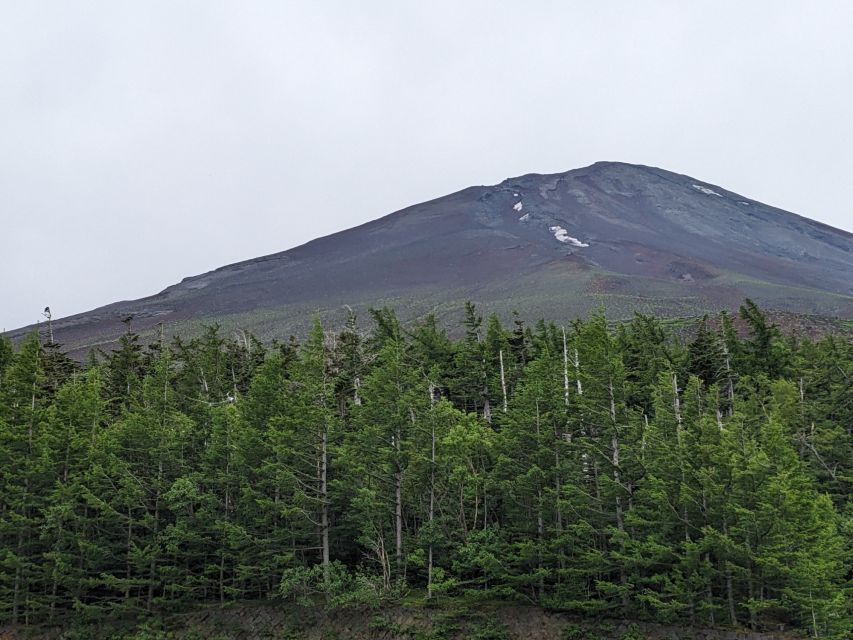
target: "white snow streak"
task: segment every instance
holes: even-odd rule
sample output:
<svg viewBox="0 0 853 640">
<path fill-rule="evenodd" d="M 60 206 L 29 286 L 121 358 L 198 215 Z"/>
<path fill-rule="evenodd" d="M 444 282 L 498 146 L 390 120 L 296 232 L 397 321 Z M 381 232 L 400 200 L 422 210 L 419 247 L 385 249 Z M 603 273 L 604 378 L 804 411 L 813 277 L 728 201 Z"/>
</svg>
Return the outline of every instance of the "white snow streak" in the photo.
<svg viewBox="0 0 853 640">
<path fill-rule="evenodd" d="M 589 243 L 584 243 L 575 237 L 569 236 L 567 230 L 560 226 L 551 226 L 550 230 L 554 235 L 557 240 L 563 243 L 567 243 L 577 247 L 588 247 Z"/>
<path fill-rule="evenodd" d="M 529 221 L 530 217 L 530 214 L 528 213 L 523 215 L 519 218 L 519 222 L 525 222 Z"/>
<path fill-rule="evenodd" d="M 707 187 L 693 183 L 692 187 L 697 190 L 708 195 L 714 195 L 719 197 L 723 197 L 722 195 Z"/>
<path fill-rule="evenodd" d="M 514 205 L 513 208 L 516 211 L 520 211 L 523 209 L 523 205 L 521 201 L 520 201 Z"/>
</svg>

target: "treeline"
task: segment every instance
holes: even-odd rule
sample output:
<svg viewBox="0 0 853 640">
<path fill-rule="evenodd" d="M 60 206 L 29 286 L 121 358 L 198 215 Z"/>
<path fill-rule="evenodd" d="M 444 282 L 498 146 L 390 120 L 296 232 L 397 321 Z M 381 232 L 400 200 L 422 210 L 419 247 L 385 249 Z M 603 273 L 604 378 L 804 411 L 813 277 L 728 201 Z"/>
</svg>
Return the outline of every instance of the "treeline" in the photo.
<svg viewBox="0 0 853 640">
<path fill-rule="evenodd" d="M 702 625 L 796 626 L 818 637 L 850 637 L 853 451 L 853 343 L 832 335 L 813 341 L 784 337 L 749 300 L 739 311 L 747 331 L 739 336 L 729 315 L 703 320 L 688 341 L 669 334 L 655 318 L 640 315 L 613 328 L 600 315 L 566 325 L 503 326 L 495 316 L 484 322 L 468 304 L 461 338 L 453 341 L 433 317 L 404 328 L 389 309 L 372 311 L 372 329 L 364 334 L 353 317 L 337 332 L 317 324 L 305 342 L 262 344 L 248 334 L 225 336 L 214 326 L 195 339 L 143 345 L 130 329 L 115 350 L 77 365 L 51 340 L 34 333 L 16 349 L 0 339 L 0 621 L 34 624 L 180 609 L 196 603 L 293 598 L 340 606 L 402 597 L 514 599 L 589 615 L 619 616 Z"/>
</svg>

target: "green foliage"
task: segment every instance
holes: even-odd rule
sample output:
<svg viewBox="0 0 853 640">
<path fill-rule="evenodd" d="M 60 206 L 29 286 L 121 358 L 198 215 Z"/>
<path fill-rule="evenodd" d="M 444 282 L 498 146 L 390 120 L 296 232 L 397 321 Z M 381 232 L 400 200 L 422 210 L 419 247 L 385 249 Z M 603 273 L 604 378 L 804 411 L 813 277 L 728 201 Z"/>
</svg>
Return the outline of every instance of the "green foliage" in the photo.
<svg viewBox="0 0 853 640">
<path fill-rule="evenodd" d="M 620 640 L 644 640 L 645 636 L 640 629 L 636 624 L 630 624 L 621 636 Z"/>
<path fill-rule="evenodd" d="M 508 640 L 509 636 L 506 626 L 499 622 L 494 620 L 488 620 L 484 621 L 477 621 L 470 624 L 467 636 L 471 640 Z"/>
<path fill-rule="evenodd" d="M 309 567 L 295 567 L 284 571 L 279 588 L 279 594 L 284 598 L 305 606 L 316 605 L 319 599 L 328 609 L 338 609 L 352 607 L 361 608 L 365 607 L 374 608 L 378 607 L 383 597 L 382 585 L 375 575 L 351 572 L 342 563 L 335 561 L 327 569 L 320 565 Z"/>
<path fill-rule="evenodd" d="M 748 334 L 741 338 L 728 314 L 703 319 L 684 346 L 654 317 L 641 315 L 614 329 L 600 315 L 562 327 L 542 321 L 529 328 L 516 317 L 511 329 L 467 304 L 460 339 L 453 341 L 433 317 L 404 328 L 390 309 L 373 312 L 373 333 L 362 334 L 353 315 L 339 333 L 316 323 L 306 342 L 264 346 L 244 332 L 225 337 L 213 326 L 191 341 L 161 339 L 144 348 L 130 326 L 113 352 L 81 368 L 35 333 L 14 348 L 0 338 L 0 623 L 49 623 L 152 619 L 196 604 L 278 599 L 331 609 L 368 608 L 401 601 L 470 608 L 430 629 L 397 630 L 418 638 L 451 637 L 464 617 L 471 638 L 503 638 L 507 629 L 478 613 L 495 601 L 527 602 L 588 616 L 615 616 L 685 624 L 797 628 L 816 637 L 842 639 L 853 634 L 850 581 L 853 543 L 853 344 L 833 335 L 814 342 L 788 339 L 748 300 L 739 314 Z M 157 624 L 135 630 L 136 638 L 165 638 Z M 567 640 L 597 633 L 572 625 L 562 632 Z"/>
</svg>

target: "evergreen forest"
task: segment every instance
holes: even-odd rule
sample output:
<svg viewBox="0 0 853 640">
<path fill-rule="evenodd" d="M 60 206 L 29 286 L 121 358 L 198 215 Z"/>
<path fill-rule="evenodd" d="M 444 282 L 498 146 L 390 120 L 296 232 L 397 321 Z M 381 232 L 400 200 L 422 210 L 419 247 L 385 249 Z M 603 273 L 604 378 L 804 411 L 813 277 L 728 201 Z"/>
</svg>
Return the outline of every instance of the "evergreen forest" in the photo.
<svg viewBox="0 0 853 640">
<path fill-rule="evenodd" d="M 327 608 L 372 607 L 405 600 L 438 605 L 451 599 L 521 602 L 597 618 L 614 617 L 691 625 L 761 629 L 795 628 L 812 637 L 845 639 L 853 635 L 851 552 L 853 548 L 853 342 L 835 334 L 816 339 L 785 335 L 748 299 L 737 313 L 707 317 L 685 329 L 644 314 L 614 325 L 601 314 L 567 323 L 513 321 L 507 326 L 467 303 L 461 326 L 447 329 L 433 316 L 402 326 L 391 309 L 373 309 L 363 329 L 352 315 L 341 327 L 323 326 L 318 318 L 307 338 L 264 344 L 249 334 L 210 327 L 195 337 L 143 340 L 130 325 L 114 349 L 74 361 L 43 327 L 16 345 L 0 337 L 0 624 L 36 625 L 133 617 L 238 601 L 290 600 Z"/>
</svg>

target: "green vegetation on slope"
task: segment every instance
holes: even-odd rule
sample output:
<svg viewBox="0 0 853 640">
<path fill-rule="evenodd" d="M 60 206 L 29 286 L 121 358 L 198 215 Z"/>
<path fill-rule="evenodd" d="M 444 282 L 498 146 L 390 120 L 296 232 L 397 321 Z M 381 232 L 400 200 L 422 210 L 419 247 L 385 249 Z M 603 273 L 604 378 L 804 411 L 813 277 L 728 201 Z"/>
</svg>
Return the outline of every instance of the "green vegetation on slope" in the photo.
<svg viewBox="0 0 853 640">
<path fill-rule="evenodd" d="M 224 338 L 214 326 L 192 341 L 156 342 L 144 349 L 130 329 L 116 350 L 81 367 L 35 333 L 15 351 L 0 339 L 0 623 L 33 624 L 99 620 L 181 611 L 207 603 L 283 599 L 335 609 L 405 600 L 432 603 L 479 600 L 530 603 L 583 616 L 615 617 L 702 626 L 798 627 L 817 637 L 847 638 L 853 629 L 849 592 L 853 512 L 849 498 L 853 457 L 853 343 L 830 335 L 816 342 L 787 339 L 748 301 L 740 311 L 750 336 L 739 338 L 728 315 L 702 322 L 687 345 L 646 315 L 612 329 L 600 315 L 566 325 L 484 322 L 469 304 L 461 339 L 453 341 L 431 316 L 406 329 L 389 310 L 373 311 L 373 331 L 363 336 L 352 317 L 338 332 L 316 325 L 307 342 L 264 345 L 244 333 Z"/>
</svg>

